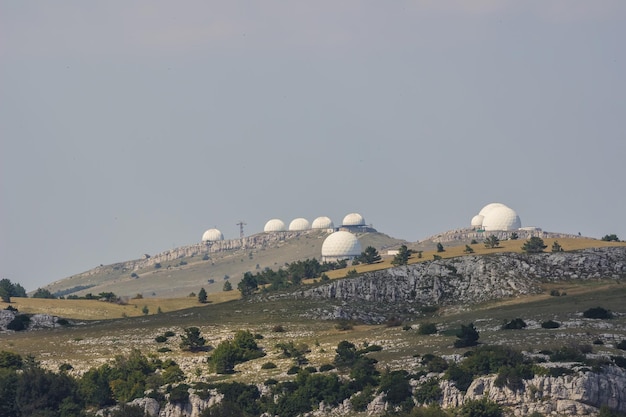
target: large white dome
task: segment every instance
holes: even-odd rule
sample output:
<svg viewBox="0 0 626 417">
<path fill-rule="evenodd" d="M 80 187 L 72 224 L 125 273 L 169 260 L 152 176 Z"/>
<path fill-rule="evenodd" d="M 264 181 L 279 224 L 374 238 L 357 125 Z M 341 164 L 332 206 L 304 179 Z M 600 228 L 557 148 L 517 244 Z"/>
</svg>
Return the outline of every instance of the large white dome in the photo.
<svg viewBox="0 0 626 417">
<path fill-rule="evenodd" d="M 203 242 L 208 241 L 217 241 L 224 240 L 224 237 L 221 231 L 217 229 L 213 228 L 211 229 L 206 230 L 202 236 L 202 240 Z"/>
<path fill-rule="evenodd" d="M 521 220 L 514 210 L 506 206 L 499 207 L 494 207 L 485 214 L 482 224 L 484 231 L 506 231 L 517 230 L 521 228 Z"/>
<path fill-rule="evenodd" d="M 471 227 L 474 228 L 478 228 L 482 227 L 484 216 L 479 214 L 477 215 L 475 215 L 471 220 Z"/>
<path fill-rule="evenodd" d="M 348 259 L 356 257 L 361 254 L 361 244 L 355 235 L 346 231 L 340 231 L 330 234 L 324 241 L 322 247 L 322 256 L 323 260 L 331 260 Z"/>
<path fill-rule="evenodd" d="M 284 222 L 282 220 L 278 219 L 271 219 L 265 224 L 264 228 L 264 232 L 268 233 L 271 232 L 279 232 L 286 231 L 286 226 Z"/>
<path fill-rule="evenodd" d="M 488 204 L 481 209 L 478 214 L 484 216 L 490 211 L 494 209 L 494 208 L 503 207 L 508 207 L 504 204 L 500 203 L 495 202 L 497 203 L 492 203 Z"/>
<path fill-rule="evenodd" d="M 332 229 L 334 228 L 334 224 L 332 220 L 328 217 L 324 216 L 320 216 L 322 217 L 317 217 L 313 222 L 311 228 L 314 229 Z"/>
<path fill-rule="evenodd" d="M 289 225 L 289 231 L 301 231 L 308 230 L 311 228 L 310 224 L 308 220 L 304 218 L 297 218 L 293 220 L 292 220 Z"/>
<path fill-rule="evenodd" d="M 361 214 L 357 213 L 350 213 L 344 217 L 342 225 L 345 226 L 364 226 L 365 224 L 365 220 Z"/>
</svg>

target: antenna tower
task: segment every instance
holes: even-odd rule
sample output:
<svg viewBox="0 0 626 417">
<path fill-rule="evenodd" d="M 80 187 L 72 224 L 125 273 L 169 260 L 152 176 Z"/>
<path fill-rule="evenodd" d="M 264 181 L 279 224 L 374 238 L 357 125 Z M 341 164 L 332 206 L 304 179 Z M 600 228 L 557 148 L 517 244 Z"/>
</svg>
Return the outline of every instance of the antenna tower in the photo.
<svg viewBox="0 0 626 417">
<path fill-rule="evenodd" d="M 244 239 L 244 225 L 246 225 L 248 224 L 241 220 L 235 225 L 239 226 L 240 230 L 240 238 Z"/>
</svg>

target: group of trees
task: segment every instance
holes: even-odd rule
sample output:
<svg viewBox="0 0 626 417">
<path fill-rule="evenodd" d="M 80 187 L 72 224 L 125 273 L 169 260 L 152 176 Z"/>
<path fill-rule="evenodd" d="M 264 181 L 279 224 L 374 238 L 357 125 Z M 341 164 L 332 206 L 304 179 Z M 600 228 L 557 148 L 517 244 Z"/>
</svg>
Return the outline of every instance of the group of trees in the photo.
<svg viewBox="0 0 626 417">
<path fill-rule="evenodd" d="M 249 331 L 245 330 L 241 330 L 236 332 L 233 339 L 222 341 L 213 351 L 208 361 L 213 371 L 219 374 L 229 374 L 234 372 L 235 365 L 254 359 L 265 356 L 265 353 L 258 346 L 254 335 Z"/>
<path fill-rule="evenodd" d="M 309 279 L 319 277 L 323 274 L 328 271 L 347 267 L 347 262 L 343 260 L 336 262 L 327 262 L 321 263 L 316 259 L 305 259 L 307 260 L 293 262 L 286 265 L 286 268 L 281 268 L 276 271 L 266 267 L 263 271 L 254 273 L 250 272 L 246 272 L 237 287 L 244 297 L 251 296 L 260 286 L 264 286 L 264 291 L 270 291 L 283 290 L 291 287 L 300 285 L 303 279 Z M 372 256 L 371 252 L 368 256 Z"/>
<path fill-rule="evenodd" d="M 27 297 L 26 291 L 21 285 L 17 283 L 13 283 L 8 279 L 0 279 L 0 299 L 2 302 L 9 303 L 11 302 L 11 297 Z"/>
<path fill-rule="evenodd" d="M 42 369 L 32 357 L 24 358 L 20 355 L 5 351 L 0 351 L 0 416 L 13 417 L 80 417 L 87 416 L 85 409 L 92 407 L 99 408 L 127 402 L 135 398 L 143 397 L 148 389 L 158 389 L 166 385 L 180 382 L 185 375 L 176 363 L 170 360 L 164 361 L 146 357 L 137 350 L 133 350 L 129 356 L 117 356 L 112 364 L 107 364 L 89 370 L 81 378 L 73 378 L 65 372 L 71 369 L 71 365 L 65 364 L 58 373 Z"/>
</svg>

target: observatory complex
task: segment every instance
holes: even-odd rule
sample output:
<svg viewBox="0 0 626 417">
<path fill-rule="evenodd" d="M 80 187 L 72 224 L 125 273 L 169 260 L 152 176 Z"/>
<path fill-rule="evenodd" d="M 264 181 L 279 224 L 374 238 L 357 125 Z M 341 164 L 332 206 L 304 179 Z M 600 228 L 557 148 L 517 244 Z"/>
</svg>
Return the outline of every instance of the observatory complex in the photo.
<svg viewBox="0 0 626 417">
<path fill-rule="evenodd" d="M 476 230 L 493 231 L 512 231 L 521 229 L 521 222 L 520 218 L 514 210 L 507 206 L 501 203 L 490 203 L 483 207 L 471 220 L 471 228 Z"/>
</svg>

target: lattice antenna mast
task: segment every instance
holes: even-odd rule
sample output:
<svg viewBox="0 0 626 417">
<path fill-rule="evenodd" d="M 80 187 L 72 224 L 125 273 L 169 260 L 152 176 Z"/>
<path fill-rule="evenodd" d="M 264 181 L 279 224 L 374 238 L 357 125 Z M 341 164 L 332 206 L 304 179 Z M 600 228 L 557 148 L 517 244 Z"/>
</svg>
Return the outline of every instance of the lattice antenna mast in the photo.
<svg viewBox="0 0 626 417">
<path fill-rule="evenodd" d="M 248 224 L 241 220 L 235 225 L 239 226 L 240 230 L 240 238 L 242 238 L 243 239 L 245 235 L 244 234 L 244 225 L 246 225 Z"/>
</svg>

